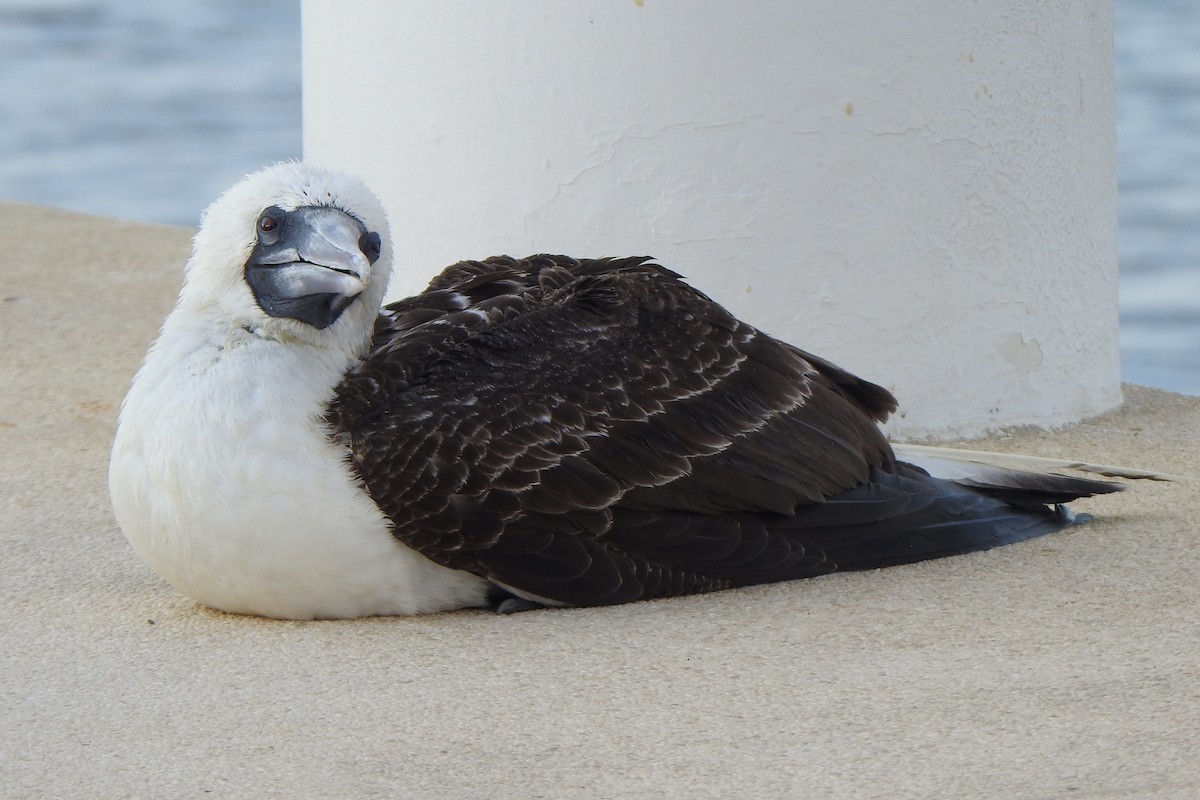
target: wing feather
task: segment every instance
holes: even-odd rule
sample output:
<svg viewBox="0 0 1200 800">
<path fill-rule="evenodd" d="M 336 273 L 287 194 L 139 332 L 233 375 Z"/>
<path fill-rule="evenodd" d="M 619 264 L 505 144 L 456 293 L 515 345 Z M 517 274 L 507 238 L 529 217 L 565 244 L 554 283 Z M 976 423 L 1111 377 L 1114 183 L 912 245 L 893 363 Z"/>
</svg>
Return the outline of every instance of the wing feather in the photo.
<svg viewBox="0 0 1200 800">
<path fill-rule="evenodd" d="M 420 295 L 388 306 L 381 315 L 371 352 L 343 381 L 329 410 L 329 421 L 373 499 L 392 522 L 395 537 L 436 562 L 476 573 L 519 595 L 546 603 L 597 604 L 822 574 L 837 568 L 898 559 L 916 553 L 896 537 L 907 526 L 935 528 L 947 517 L 966 518 L 955 493 L 916 470 L 903 474 L 876 423 L 896 407 L 889 392 L 742 323 L 670 271 L 644 258 L 579 261 L 559 256 L 536 256 L 523 260 L 502 257 L 450 266 Z"/>
</svg>

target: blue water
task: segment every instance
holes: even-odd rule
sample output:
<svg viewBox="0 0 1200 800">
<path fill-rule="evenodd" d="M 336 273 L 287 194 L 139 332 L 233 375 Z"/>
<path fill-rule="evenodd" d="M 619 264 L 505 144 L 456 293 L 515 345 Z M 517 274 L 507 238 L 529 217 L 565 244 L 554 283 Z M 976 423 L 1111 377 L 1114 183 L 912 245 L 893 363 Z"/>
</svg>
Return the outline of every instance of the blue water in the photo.
<svg viewBox="0 0 1200 800">
<path fill-rule="evenodd" d="M 301 156 L 300 15 L 296 0 L 210 0 L 172 4 L 157 0 L 0 0 L 0 198 L 133 219 L 195 226 L 202 207 L 241 176 L 265 164 Z M 1125 380 L 1200 395 L 1200 3 L 1195 0 L 1117 0 L 1115 8 L 1120 201 L 1121 329 Z"/>
<path fill-rule="evenodd" d="M 180 3 L 157 0 L 0 0 L 0 197 L 106 215 L 195 226 L 205 205 L 248 172 L 272 162 L 301 156 L 300 33 L 299 3 L 292 0 L 208 0 Z"/>
<path fill-rule="evenodd" d="M 1195 0 L 1118 0 L 1115 7 L 1118 159 L 1122 372 L 1126 381 L 1200 395 L 1200 3 Z"/>
</svg>

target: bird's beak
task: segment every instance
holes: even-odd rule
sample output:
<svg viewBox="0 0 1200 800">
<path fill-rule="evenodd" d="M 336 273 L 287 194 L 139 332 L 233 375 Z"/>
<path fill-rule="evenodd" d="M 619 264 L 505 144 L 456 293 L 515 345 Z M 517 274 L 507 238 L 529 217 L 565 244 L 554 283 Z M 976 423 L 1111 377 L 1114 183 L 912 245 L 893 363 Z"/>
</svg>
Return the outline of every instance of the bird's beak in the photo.
<svg viewBox="0 0 1200 800">
<path fill-rule="evenodd" d="M 327 328 L 363 292 L 369 281 L 371 265 L 378 255 L 379 237 L 367 231 L 361 222 L 339 209 L 323 206 L 307 206 L 288 211 L 273 207 L 265 210 L 258 219 L 258 240 L 245 268 L 245 277 L 260 307 L 270 316 L 294 318 L 318 328 Z"/>
</svg>

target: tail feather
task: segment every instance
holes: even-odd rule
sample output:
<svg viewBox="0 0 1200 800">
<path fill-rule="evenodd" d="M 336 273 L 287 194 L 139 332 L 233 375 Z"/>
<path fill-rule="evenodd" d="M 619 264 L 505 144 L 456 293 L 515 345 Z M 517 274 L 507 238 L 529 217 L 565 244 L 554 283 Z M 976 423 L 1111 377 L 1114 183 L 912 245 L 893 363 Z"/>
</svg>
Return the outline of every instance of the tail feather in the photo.
<svg viewBox="0 0 1200 800">
<path fill-rule="evenodd" d="M 934 476 L 1023 508 L 1062 504 L 1079 498 L 1122 491 L 1126 488 L 1120 483 L 1049 473 L 1020 470 L 973 460 L 967 460 L 946 455 L 944 451 L 923 448 L 918 451 L 901 450 L 908 464 Z"/>
<path fill-rule="evenodd" d="M 873 569 L 986 550 L 1055 532 L 1087 520 L 1086 515 L 1075 516 L 1059 501 L 1119 490 L 1120 485 L 1090 480 L 1031 474 L 1008 470 L 985 474 L 975 470 L 948 481 L 903 461 L 872 469 L 868 481 L 788 514 L 749 511 L 712 513 L 616 506 L 603 540 L 616 551 L 637 554 L 636 582 L 623 584 L 629 595 L 611 594 L 603 602 L 731 586 L 742 586 L 817 576 L 837 571 Z"/>
<path fill-rule="evenodd" d="M 1121 485 L 1061 476 L 1044 476 L 1005 470 L 985 481 L 979 474 L 969 479 L 947 480 L 929 475 L 924 469 L 898 462 L 895 472 L 874 470 L 870 482 L 832 497 L 827 502 L 799 510 L 795 515 L 778 523 L 779 532 L 820 550 L 838 571 L 872 569 L 991 549 L 1051 533 L 1090 519 L 1086 515 L 1074 516 L 1062 501 L 1121 489 Z"/>
<path fill-rule="evenodd" d="M 941 474 L 938 468 L 929 469 L 928 464 L 964 463 L 1000 467 L 1012 467 L 1016 471 L 1029 471 L 1041 474 L 1050 469 L 1060 470 L 1067 469 L 1116 478 L 1173 482 L 1193 480 L 1186 476 L 1134 467 L 1099 464 L 1078 460 L 1052 458 L 1010 453 L 1004 453 L 902 443 L 891 443 L 897 459 L 925 467 L 935 474 Z"/>
</svg>

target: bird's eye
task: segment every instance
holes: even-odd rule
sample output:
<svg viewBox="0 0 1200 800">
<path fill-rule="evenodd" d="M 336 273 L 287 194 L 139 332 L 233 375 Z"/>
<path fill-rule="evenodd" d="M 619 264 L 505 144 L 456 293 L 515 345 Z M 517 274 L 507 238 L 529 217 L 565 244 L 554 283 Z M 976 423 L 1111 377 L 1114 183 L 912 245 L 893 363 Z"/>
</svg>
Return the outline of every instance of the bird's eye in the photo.
<svg viewBox="0 0 1200 800">
<path fill-rule="evenodd" d="M 377 260 L 381 253 L 381 240 L 379 234 L 372 232 L 366 232 L 360 238 L 359 245 L 360 249 L 372 264 Z"/>
<path fill-rule="evenodd" d="M 277 206 L 272 206 L 265 209 L 260 215 L 257 225 L 259 236 L 266 244 L 273 244 L 282 233 L 286 212 Z"/>
</svg>

